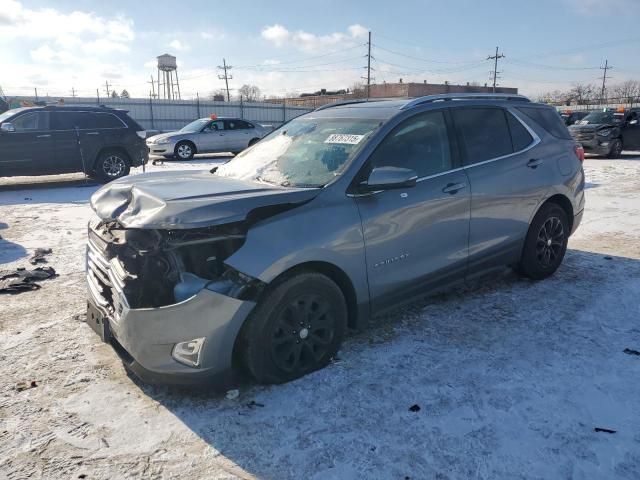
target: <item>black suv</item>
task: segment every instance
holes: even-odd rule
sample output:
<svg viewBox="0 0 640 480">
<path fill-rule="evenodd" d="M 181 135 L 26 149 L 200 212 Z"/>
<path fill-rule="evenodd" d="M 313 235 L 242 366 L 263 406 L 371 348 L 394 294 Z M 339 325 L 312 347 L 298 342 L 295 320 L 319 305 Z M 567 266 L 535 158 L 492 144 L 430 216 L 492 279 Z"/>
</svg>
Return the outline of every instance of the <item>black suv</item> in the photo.
<svg viewBox="0 0 640 480">
<path fill-rule="evenodd" d="M 148 152 L 145 142 L 146 133 L 142 127 L 128 116 L 126 111 L 102 107 L 46 106 L 12 109 L 0 115 L 0 176 L 43 175 L 82 172 L 106 182 L 127 175 L 131 167 L 145 164 L 148 160 Z"/>
<path fill-rule="evenodd" d="M 568 127 L 572 137 L 582 145 L 586 153 L 592 153 L 606 156 L 610 158 L 619 158 L 623 149 L 631 150 L 640 149 L 640 108 L 621 108 L 613 109 L 608 107 L 603 109 L 591 112 L 575 124 Z"/>
</svg>

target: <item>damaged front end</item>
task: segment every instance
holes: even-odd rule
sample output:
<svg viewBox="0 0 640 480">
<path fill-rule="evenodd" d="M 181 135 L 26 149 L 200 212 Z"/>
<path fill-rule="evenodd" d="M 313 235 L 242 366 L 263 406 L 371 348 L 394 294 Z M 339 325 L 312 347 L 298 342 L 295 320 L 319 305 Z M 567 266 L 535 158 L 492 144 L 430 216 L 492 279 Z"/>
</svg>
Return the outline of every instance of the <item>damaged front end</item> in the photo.
<svg viewBox="0 0 640 480">
<path fill-rule="evenodd" d="M 255 304 L 256 299 L 264 287 L 264 283 L 235 270 L 224 263 L 245 242 L 246 228 L 242 222 L 193 229 L 169 230 L 125 228 L 116 221 L 95 221 L 89 224 L 87 255 L 87 282 L 91 300 L 88 322 L 104 339 L 112 344 L 135 373 L 147 381 L 159 383 L 173 383 L 171 377 L 190 376 L 191 371 L 215 373 L 230 368 L 233 345 L 242 323 Z"/>
</svg>

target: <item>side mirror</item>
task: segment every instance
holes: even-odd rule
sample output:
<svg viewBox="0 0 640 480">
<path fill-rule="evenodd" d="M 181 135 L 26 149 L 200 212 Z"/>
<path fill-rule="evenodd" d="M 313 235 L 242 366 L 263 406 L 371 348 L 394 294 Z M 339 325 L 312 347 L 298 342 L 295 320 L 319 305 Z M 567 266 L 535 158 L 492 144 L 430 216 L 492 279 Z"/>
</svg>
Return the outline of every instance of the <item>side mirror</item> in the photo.
<svg viewBox="0 0 640 480">
<path fill-rule="evenodd" d="M 1 125 L 0 126 L 0 131 L 4 133 L 8 133 L 15 132 L 15 127 L 12 123 L 6 122 Z"/>
<path fill-rule="evenodd" d="M 373 169 L 366 181 L 360 184 L 360 190 L 365 191 L 372 191 L 396 189 L 411 188 L 415 186 L 418 177 L 415 171 L 407 168 L 389 167 L 378 167 Z"/>
<path fill-rule="evenodd" d="M 628 122 L 629 125 L 636 125 L 638 124 L 638 120 L 637 119 L 633 119 Z"/>
</svg>

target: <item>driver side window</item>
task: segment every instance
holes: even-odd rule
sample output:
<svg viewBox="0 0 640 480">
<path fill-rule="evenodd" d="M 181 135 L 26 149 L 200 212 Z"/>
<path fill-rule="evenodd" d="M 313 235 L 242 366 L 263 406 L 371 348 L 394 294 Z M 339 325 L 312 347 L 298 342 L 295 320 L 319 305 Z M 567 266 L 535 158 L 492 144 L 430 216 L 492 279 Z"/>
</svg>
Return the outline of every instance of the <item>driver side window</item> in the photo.
<svg viewBox="0 0 640 480">
<path fill-rule="evenodd" d="M 452 162 L 445 118 L 443 111 L 433 111 L 416 115 L 404 121 L 393 130 L 378 146 L 370 158 L 371 168 L 382 167 L 389 167 L 406 168 L 415 171 L 420 178 L 447 171 L 452 168 Z"/>
<path fill-rule="evenodd" d="M 224 122 L 222 121 L 212 121 L 207 128 L 207 130 L 215 132 L 216 131 L 220 131 L 224 130 Z"/>
</svg>

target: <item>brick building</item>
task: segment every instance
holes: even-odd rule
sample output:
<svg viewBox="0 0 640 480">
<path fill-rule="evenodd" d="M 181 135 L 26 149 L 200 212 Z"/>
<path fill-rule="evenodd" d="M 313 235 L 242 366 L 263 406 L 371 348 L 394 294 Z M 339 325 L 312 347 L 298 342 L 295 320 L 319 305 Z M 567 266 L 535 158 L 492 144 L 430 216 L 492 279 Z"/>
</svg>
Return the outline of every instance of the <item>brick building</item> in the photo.
<svg viewBox="0 0 640 480">
<path fill-rule="evenodd" d="M 372 84 L 370 87 L 370 98 L 413 98 L 422 96 L 449 93 L 492 93 L 492 87 L 485 84 L 484 86 L 468 84 L 464 85 L 451 84 L 447 83 L 443 84 L 417 83 L 411 82 L 405 83 L 401 80 L 397 83 Z M 352 92 L 338 95 L 305 95 L 300 97 L 281 99 L 267 99 L 266 102 L 277 103 L 283 103 L 285 100 L 287 105 L 308 107 L 315 108 L 325 104 L 364 97 L 363 92 L 358 92 L 355 94 Z M 496 93 L 514 94 L 518 94 L 518 89 L 509 87 L 496 87 Z"/>
</svg>

